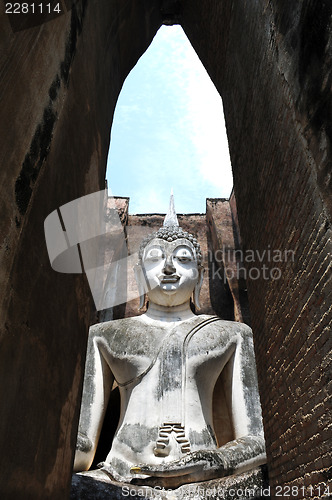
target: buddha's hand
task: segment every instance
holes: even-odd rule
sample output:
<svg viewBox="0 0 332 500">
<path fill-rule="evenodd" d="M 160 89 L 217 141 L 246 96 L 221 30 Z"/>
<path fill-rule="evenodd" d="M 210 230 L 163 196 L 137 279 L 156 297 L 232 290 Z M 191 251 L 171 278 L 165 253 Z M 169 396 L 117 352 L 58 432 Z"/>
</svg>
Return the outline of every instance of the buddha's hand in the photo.
<svg viewBox="0 0 332 500">
<path fill-rule="evenodd" d="M 244 466 L 256 467 L 266 462 L 264 437 L 260 436 L 246 436 L 230 442 L 218 449 L 212 450 L 201 450 L 188 453 L 181 458 L 175 461 L 158 465 L 139 465 L 131 468 L 132 474 L 144 474 L 148 478 L 135 481 L 140 484 L 159 485 L 166 485 L 172 487 L 186 483 L 203 481 L 230 475 L 238 471 Z"/>
<path fill-rule="evenodd" d="M 228 469 L 224 454 L 218 450 L 202 450 L 188 453 L 180 459 L 170 462 L 157 465 L 139 465 L 131 468 L 131 474 L 136 474 L 150 476 L 145 479 L 138 479 L 132 482 L 139 484 L 160 485 L 177 486 L 175 485 L 206 480 L 227 475 L 231 473 Z"/>
</svg>

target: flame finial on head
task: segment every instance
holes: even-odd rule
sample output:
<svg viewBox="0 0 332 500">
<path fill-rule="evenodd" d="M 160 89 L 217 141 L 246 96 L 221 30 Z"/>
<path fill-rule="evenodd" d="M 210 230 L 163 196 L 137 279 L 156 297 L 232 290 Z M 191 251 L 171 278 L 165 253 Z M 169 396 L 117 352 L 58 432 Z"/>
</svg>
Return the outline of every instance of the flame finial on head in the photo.
<svg viewBox="0 0 332 500">
<path fill-rule="evenodd" d="M 139 262 L 142 262 L 143 253 L 146 246 L 152 239 L 157 238 L 170 242 L 183 238 L 188 240 L 192 243 L 195 248 L 196 253 L 196 257 L 198 265 L 201 265 L 202 260 L 202 256 L 200 246 L 195 236 L 184 230 L 180 227 L 174 206 L 174 201 L 173 190 L 172 188 L 171 193 L 168 213 L 166 215 L 164 220 L 163 225 L 158 231 L 148 235 L 141 243 L 139 251 Z"/>
<path fill-rule="evenodd" d="M 179 225 L 176 212 L 175 211 L 174 200 L 173 189 L 172 187 L 170 197 L 169 208 L 168 212 L 165 217 L 163 224 L 163 227 L 179 227 Z"/>
</svg>

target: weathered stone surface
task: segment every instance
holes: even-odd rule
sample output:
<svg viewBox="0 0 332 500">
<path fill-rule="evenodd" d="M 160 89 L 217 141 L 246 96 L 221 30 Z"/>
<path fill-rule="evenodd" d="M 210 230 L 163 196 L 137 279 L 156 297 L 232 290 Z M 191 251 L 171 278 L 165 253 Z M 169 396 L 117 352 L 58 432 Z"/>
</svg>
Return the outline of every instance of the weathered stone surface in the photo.
<svg viewBox="0 0 332 500">
<path fill-rule="evenodd" d="M 243 276 L 244 271 L 243 252 L 239 244 L 239 232 L 237 224 L 237 220 L 233 216 L 233 210 L 236 218 L 236 207 L 235 197 L 233 193 L 232 204 L 230 200 L 216 199 L 207 199 L 207 207 L 206 214 L 207 224 L 209 228 L 211 244 L 214 258 L 214 262 L 210 264 L 214 275 L 216 275 L 218 268 L 224 282 L 229 288 L 233 301 L 233 312 L 235 321 L 240 321 L 250 324 L 250 317 L 248 301 L 246 291 L 246 281 Z M 216 294 L 217 301 L 220 302 L 220 294 Z M 223 311 L 220 310 L 219 315 L 224 318 Z"/>
<path fill-rule="evenodd" d="M 197 238 L 180 227 L 174 208 L 173 194 L 171 195 L 170 206 L 162 226 L 142 241 L 136 261 L 135 274 L 142 306 L 147 295 L 147 310 L 143 315 L 100 323 L 90 328 L 80 417 L 74 465 L 74 472 L 88 471 L 93 462 L 111 390 L 115 380 L 119 387 L 121 399 L 121 417 L 110 448 L 98 474 L 129 483 L 134 476 L 141 484 L 174 487 L 189 483 L 226 476 L 256 466 L 266 463 L 265 446 L 251 328 L 242 323 L 222 320 L 216 316 L 195 315 L 191 308 L 191 301 L 197 308 L 203 279 L 202 254 Z M 226 416 L 224 428 L 216 429 L 214 425 L 212 402 L 217 393 L 217 405 L 222 407 Z M 219 377 L 222 383 L 216 392 L 215 384 Z M 117 277 L 120 282 L 126 280 L 126 273 Z"/>
<path fill-rule="evenodd" d="M 108 197 L 107 205 L 106 224 L 106 233 L 108 233 L 104 239 L 102 251 L 104 256 L 104 260 L 105 270 L 109 263 L 126 258 L 128 254 L 127 230 L 129 201 L 129 197 Z M 126 304 L 124 300 L 124 303 L 117 303 L 112 307 L 99 311 L 93 313 L 90 322 L 93 324 L 103 321 L 107 321 L 121 318 L 125 316 Z M 123 237 L 119 237 L 117 244 L 114 243 L 112 229 L 114 229 L 113 224 L 113 212 L 114 208 L 117 212 L 121 223 L 123 227 Z M 117 279 L 108 272 L 104 277 L 103 285 L 104 293 L 107 293 L 107 290 L 113 287 Z M 128 266 L 122 266 L 121 270 L 124 283 L 128 278 Z"/>
<path fill-rule="evenodd" d="M 236 222 L 225 218 L 225 210 L 229 213 L 231 204 L 226 200 L 216 200 L 208 199 L 207 204 L 208 208 L 213 202 L 213 210 L 208 210 L 206 215 L 191 214 L 179 216 L 182 226 L 197 237 L 202 251 L 203 263 L 205 270 L 204 279 L 200 299 L 201 309 L 198 313 L 211 314 L 218 314 L 221 318 L 233 320 L 235 305 L 228 288 L 223 266 L 225 250 L 227 254 L 239 250 L 238 243 L 235 249 L 234 234 L 238 232 Z M 92 317 L 92 323 L 134 316 L 140 314 L 138 310 L 139 304 L 137 285 L 133 270 L 134 264 L 138 258 L 137 254 L 141 240 L 158 229 L 164 217 L 163 215 L 132 215 L 128 216 L 129 198 L 121 198 L 115 197 L 108 202 L 110 207 L 115 204 L 117 208 L 128 238 L 129 253 L 136 256 L 136 260 L 126 267 L 128 290 L 135 290 L 137 298 L 128 302 L 100 312 Z M 102 430 L 103 435 L 99 442 L 93 467 L 104 460 L 111 446 L 112 439 L 118 423 L 120 403 L 117 392 L 112 391 Z M 219 436 L 228 436 L 228 440 L 232 440 L 233 432 L 230 426 L 229 418 L 224 397 L 223 381 L 221 376 L 216 383 L 213 400 L 213 419 L 215 431 L 219 443 Z M 246 308 L 245 291 L 239 287 L 244 284 L 242 279 L 238 288 L 241 294 L 241 305 L 238 301 L 238 307 L 246 323 L 250 324 Z M 220 231 L 227 238 L 227 249 L 223 248 L 226 243 L 223 239 L 214 238 L 211 234 L 209 223 L 213 224 L 215 231 Z M 111 244 L 105 244 L 105 263 L 115 258 Z M 114 280 L 108 277 L 105 286 L 114 286 Z M 233 197 L 232 206 L 232 211 L 236 211 L 236 203 Z M 232 286 L 237 286 L 235 272 Z M 126 279 L 123 273 L 121 282 Z"/>
<path fill-rule="evenodd" d="M 103 480 L 98 473 L 91 473 L 90 477 L 77 474 L 73 474 L 70 500 L 104 500 L 112 498 L 112 500 L 123 500 L 126 496 L 133 499 L 148 498 L 158 498 L 161 500 L 184 500 L 190 498 L 201 500 L 206 498 L 217 500 L 246 500 L 250 499 L 263 500 L 270 500 L 270 492 L 266 467 L 262 467 L 240 474 L 221 479 L 186 485 L 173 490 L 160 488 L 151 488 L 122 483 L 110 483 Z"/>
</svg>

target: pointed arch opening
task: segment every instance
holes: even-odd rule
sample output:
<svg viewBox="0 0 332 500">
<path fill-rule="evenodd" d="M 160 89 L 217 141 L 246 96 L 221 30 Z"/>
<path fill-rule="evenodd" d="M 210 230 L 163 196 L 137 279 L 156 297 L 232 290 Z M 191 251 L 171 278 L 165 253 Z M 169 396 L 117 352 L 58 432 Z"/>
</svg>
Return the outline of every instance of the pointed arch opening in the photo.
<svg viewBox="0 0 332 500">
<path fill-rule="evenodd" d="M 219 94 L 180 25 L 168 26 L 163 25 L 158 31 L 147 51 L 142 56 L 126 78 L 118 99 L 113 120 L 107 170 L 108 187 L 114 196 L 130 196 L 130 213 L 165 212 L 170 191 L 174 187 L 177 211 L 181 213 L 205 212 L 205 201 L 207 197 L 229 197 L 233 183 L 222 101 Z"/>
</svg>

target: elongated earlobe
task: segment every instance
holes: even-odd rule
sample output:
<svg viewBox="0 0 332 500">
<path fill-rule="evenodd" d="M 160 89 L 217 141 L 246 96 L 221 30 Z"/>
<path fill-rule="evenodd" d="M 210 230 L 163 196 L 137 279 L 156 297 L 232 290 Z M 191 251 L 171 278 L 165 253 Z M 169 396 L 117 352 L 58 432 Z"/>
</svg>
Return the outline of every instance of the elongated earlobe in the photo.
<svg viewBox="0 0 332 500">
<path fill-rule="evenodd" d="M 192 299 L 196 309 L 198 310 L 200 309 L 199 294 L 200 296 L 201 287 L 203 282 L 204 272 L 205 271 L 203 267 L 200 267 L 198 271 L 199 274 L 198 277 L 197 283 L 193 292 L 193 299 Z"/>
<path fill-rule="evenodd" d="M 139 306 L 138 311 L 141 311 L 144 306 L 145 300 L 146 290 L 144 273 L 140 264 L 136 264 L 134 267 L 134 271 L 136 282 L 137 282 L 138 290 L 140 298 L 140 302 Z"/>
</svg>

